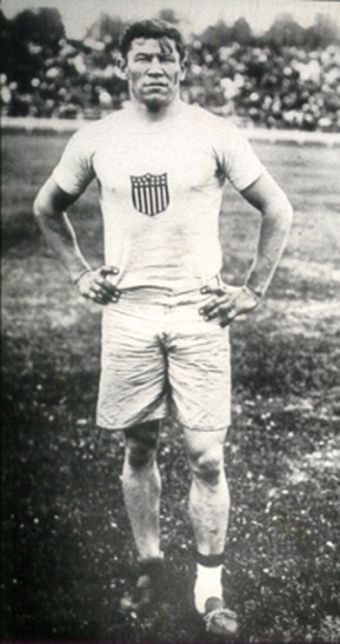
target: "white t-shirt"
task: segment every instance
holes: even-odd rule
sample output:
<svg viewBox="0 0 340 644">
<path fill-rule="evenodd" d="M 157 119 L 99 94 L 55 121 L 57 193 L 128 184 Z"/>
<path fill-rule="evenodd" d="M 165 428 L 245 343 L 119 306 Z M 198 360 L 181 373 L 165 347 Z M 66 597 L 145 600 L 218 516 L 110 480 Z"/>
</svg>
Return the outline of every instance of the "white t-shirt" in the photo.
<svg viewBox="0 0 340 644">
<path fill-rule="evenodd" d="M 161 124 L 146 124 L 135 118 L 131 108 L 126 108 L 83 127 L 72 136 L 53 174 L 55 180 L 62 189 L 72 195 L 79 195 L 96 177 L 104 225 L 105 263 L 119 267 L 120 273 L 115 282 L 120 288 L 155 287 L 181 291 L 202 286 L 222 269 L 222 256 L 218 232 L 218 222 L 224 185 L 226 178 L 240 191 L 251 185 L 265 170 L 247 140 L 235 126 L 201 108 L 183 103 L 178 114 Z"/>
</svg>

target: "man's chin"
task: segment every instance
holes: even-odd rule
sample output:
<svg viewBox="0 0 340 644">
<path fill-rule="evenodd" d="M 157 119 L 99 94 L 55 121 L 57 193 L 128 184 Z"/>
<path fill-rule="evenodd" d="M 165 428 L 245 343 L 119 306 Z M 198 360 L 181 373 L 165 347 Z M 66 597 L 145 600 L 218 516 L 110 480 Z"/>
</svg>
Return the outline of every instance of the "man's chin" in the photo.
<svg viewBox="0 0 340 644">
<path fill-rule="evenodd" d="M 161 109 L 166 106 L 169 102 L 166 98 L 161 96 L 153 95 L 154 96 L 149 96 L 146 98 L 144 98 L 144 102 L 147 108 L 151 111 L 157 111 Z"/>
</svg>

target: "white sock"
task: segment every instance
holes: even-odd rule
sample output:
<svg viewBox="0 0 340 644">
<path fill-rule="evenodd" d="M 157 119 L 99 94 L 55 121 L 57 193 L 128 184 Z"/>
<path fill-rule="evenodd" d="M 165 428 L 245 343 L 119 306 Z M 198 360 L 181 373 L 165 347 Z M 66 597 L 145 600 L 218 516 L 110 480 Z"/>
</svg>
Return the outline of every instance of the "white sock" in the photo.
<svg viewBox="0 0 340 644">
<path fill-rule="evenodd" d="M 217 597 L 222 599 L 223 595 L 222 581 L 221 580 L 223 565 L 220 565 L 212 567 L 204 566 L 198 563 L 197 562 L 196 579 L 194 589 L 194 600 L 197 611 L 202 614 L 204 613 L 206 600 L 210 597 Z"/>
</svg>

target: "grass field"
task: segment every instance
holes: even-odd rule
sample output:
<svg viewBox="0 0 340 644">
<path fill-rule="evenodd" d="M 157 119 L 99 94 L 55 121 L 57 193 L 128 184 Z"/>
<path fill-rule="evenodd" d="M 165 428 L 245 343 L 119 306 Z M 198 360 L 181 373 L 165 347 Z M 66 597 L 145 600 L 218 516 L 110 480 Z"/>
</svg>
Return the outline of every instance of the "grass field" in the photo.
<svg viewBox="0 0 340 644">
<path fill-rule="evenodd" d="M 4 600 L 2 618 L 2 640 L 153 642 L 208 641 L 190 610 L 187 587 L 190 582 L 192 534 L 186 511 L 189 476 L 179 429 L 169 422 L 163 429 L 159 459 L 163 477 L 162 540 L 169 567 L 168 601 L 162 610 L 142 621 L 124 616 L 118 611 L 118 600 L 133 578 L 136 556 L 123 506 L 120 482 L 122 443 L 93 429 L 99 364 L 100 309 L 80 298 L 43 244 L 31 215 L 32 200 L 58 158 L 65 143 L 65 136 L 7 134 L 3 135 L 3 453 L 2 512 L 4 543 L 2 551 Z M 233 424 L 226 446 L 227 472 L 231 490 L 232 508 L 226 560 L 225 589 L 230 604 L 242 616 L 238 642 L 340 642 L 339 591 L 336 543 L 339 532 L 338 495 L 340 398 L 339 394 L 340 320 L 340 218 L 339 149 L 261 144 L 255 145 L 261 158 L 288 193 L 295 208 L 295 220 L 287 251 L 262 307 L 251 316 L 234 324 L 232 335 L 234 387 Z M 257 215 L 231 189 L 226 192 L 220 225 L 225 259 L 225 278 L 239 284 L 254 251 Z M 85 253 L 93 264 L 102 261 L 101 225 L 94 189 L 90 189 L 71 213 Z"/>
</svg>

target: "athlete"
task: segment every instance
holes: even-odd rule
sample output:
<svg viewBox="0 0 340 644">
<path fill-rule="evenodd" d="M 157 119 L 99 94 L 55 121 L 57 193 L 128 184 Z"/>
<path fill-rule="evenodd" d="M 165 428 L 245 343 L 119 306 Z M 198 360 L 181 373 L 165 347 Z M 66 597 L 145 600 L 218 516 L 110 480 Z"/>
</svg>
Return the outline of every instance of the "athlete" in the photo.
<svg viewBox="0 0 340 644">
<path fill-rule="evenodd" d="M 159 422 L 169 415 L 182 426 L 192 478 L 189 500 L 189 512 L 195 537 L 197 566 L 193 592 L 194 607 L 204 617 L 207 631 L 228 635 L 237 631 L 237 615 L 224 605 L 221 579 L 229 509 L 229 495 L 224 471 L 223 446 L 230 420 L 230 390 L 229 325 L 236 317 L 255 310 L 265 292 L 284 249 L 292 217 L 292 209 L 284 193 L 263 166 L 238 128 L 201 108 L 184 103 L 180 96 L 180 82 L 185 78 L 186 54 L 181 35 L 175 27 L 153 20 L 131 24 L 121 40 L 122 66 L 131 99 L 123 109 L 81 128 L 71 138 L 56 168 L 37 196 L 33 210 L 45 236 L 82 295 L 103 306 L 102 354 L 97 416 L 98 425 L 111 431 L 124 431 L 126 449 L 123 473 L 123 493 L 140 562 L 136 587 L 121 607 L 138 609 L 155 600 L 163 559 L 160 541 L 159 509 L 161 484 L 156 458 Z M 261 215 L 257 251 L 250 270 L 240 287 L 226 284 L 221 279 L 222 257 L 218 232 L 218 222 L 224 186 L 228 180 Z M 65 211 L 96 178 L 104 226 L 105 266 L 91 267 L 82 254 L 73 229 Z"/>
</svg>

